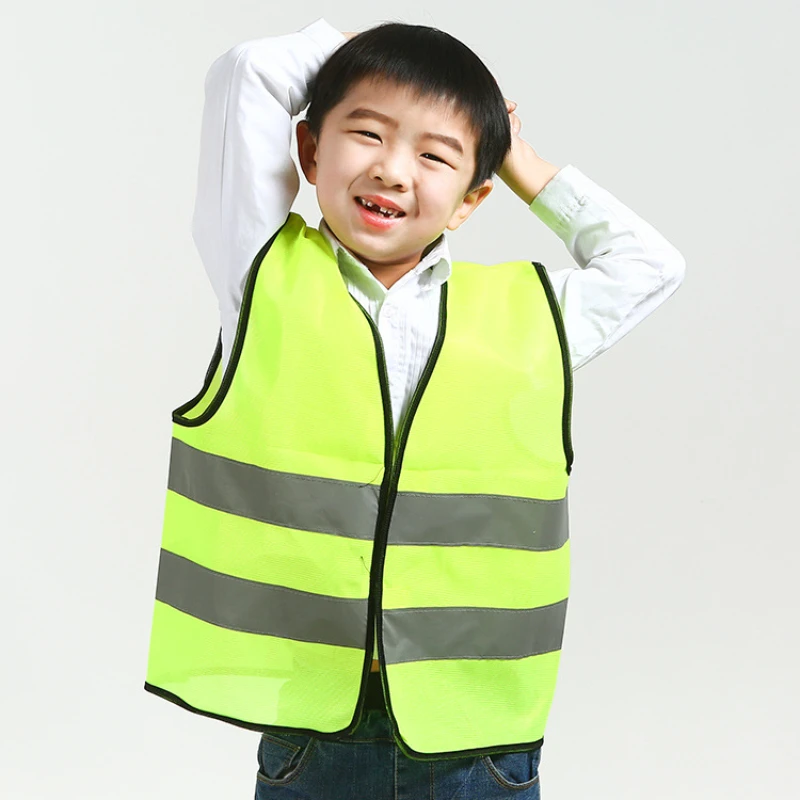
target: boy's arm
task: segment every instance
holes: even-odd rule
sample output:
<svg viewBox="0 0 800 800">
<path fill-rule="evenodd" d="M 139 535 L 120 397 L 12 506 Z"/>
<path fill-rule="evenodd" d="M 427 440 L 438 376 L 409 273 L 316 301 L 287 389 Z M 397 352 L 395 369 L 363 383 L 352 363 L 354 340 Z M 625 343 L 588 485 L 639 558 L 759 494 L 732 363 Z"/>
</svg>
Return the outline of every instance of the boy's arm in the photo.
<svg viewBox="0 0 800 800">
<path fill-rule="evenodd" d="M 564 321 L 574 371 L 610 348 L 675 292 L 682 282 L 685 274 L 685 260 L 679 251 L 649 224 L 571 164 L 560 169 L 541 158 L 527 142 L 519 137 L 521 123 L 514 113 L 515 104 L 509 101 L 512 127 L 512 148 L 498 175 L 563 242 L 579 267 L 548 272 Z"/>
<path fill-rule="evenodd" d="M 246 275 L 259 248 L 284 224 L 299 189 L 298 174 L 291 156 L 292 117 L 302 111 L 308 103 L 308 85 L 328 56 L 347 38 L 321 18 L 293 34 L 245 41 L 214 60 L 206 76 L 196 197 L 191 233 L 218 300 L 223 330 L 223 359 L 227 363 L 238 318 Z"/>
</svg>

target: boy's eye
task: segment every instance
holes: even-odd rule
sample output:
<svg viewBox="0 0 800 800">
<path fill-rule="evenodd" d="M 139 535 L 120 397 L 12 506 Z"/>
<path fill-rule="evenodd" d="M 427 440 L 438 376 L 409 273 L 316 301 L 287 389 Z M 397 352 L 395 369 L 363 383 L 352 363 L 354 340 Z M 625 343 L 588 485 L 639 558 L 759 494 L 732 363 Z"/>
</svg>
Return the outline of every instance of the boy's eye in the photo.
<svg viewBox="0 0 800 800">
<path fill-rule="evenodd" d="M 358 131 L 354 131 L 355 133 L 363 135 L 369 138 L 374 138 L 380 142 L 380 137 L 375 133 L 371 131 L 365 130 L 360 130 Z M 446 164 L 447 162 L 442 159 L 434 154 L 430 153 L 424 153 L 423 155 L 426 159 L 435 161 Z"/>
</svg>

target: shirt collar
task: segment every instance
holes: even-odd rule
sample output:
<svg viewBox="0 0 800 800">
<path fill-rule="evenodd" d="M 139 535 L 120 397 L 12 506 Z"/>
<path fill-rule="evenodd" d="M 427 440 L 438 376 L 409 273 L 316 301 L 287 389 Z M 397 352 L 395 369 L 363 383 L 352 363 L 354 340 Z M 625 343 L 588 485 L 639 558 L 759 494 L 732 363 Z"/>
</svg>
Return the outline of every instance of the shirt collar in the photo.
<svg viewBox="0 0 800 800">
<path fill-rule="evenodd" d="M 398 281 L 397 285 L 412 280 L 416 277 L 422 290 L 428 291 L 442 284 L 450 277 L 452 266 L 448 243 L 444 232 L 426 248 L 419 263 Z M 320 224 L 319 230 L 330 244 L 336 256 L 341 273 L 355 284 L 369 296 L 379 299 L 385 297 L 387 290 L 360 260 L 353 256 L 342 244 L 331 230 L 323 218 Z"/>
</svg>

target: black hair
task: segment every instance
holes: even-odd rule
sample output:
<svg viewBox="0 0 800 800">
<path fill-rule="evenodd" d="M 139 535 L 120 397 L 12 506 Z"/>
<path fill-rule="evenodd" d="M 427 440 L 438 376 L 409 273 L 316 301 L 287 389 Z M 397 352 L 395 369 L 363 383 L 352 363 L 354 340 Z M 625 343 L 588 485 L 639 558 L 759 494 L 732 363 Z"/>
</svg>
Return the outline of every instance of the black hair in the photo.
<svg viewBox="0 0 800 800">
<path fill-rule="evenodd" d="M 312 135 L 318 139 L 326 114 L 343 99 L 350 87 L 362 79 L 384 80 L 412 89 L 418 99 L 431 98 L 451 101 L 457 111 L 465 115 L 477 140 L 475 171 L 468 192 L 476 188 L 500 168 L 511 145 L 509 114 L 501 90 L 487 67 L 471 49 L 450 34 L 432 27 L 394 22 L 385 22 L 355 36 L 341 45 L 324 63 L 309 86 L 310 101 L 305 117 Z"/>
</svg>

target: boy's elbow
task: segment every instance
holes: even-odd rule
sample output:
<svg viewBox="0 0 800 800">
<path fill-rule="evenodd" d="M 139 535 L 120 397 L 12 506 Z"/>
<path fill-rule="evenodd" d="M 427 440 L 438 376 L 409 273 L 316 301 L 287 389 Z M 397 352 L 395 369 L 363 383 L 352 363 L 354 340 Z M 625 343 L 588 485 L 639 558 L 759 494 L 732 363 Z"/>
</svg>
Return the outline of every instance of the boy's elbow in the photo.
<svg viewBox="0 0 800 800">
<path fill-rule="evenodd" d="M 205 79 L 205 86 L 206 92 L 216 82 L 223 78 L 223 84 L 227 85 L 237 69 L 242 67 L 247 61 L 250 42 L 243 42 L 236 45 L 216 58 L 207 71 Z"/>
<path fill-rule="evenodd" d="M 680 252 L 673 248 L 670 252 L 670 255 L 662 261 L 662 279 L 661 286 L 665 298 L 671 296 L 683 284 L 686 270 L 686 261 Z"/>
<path fill-rule="evenodd" d="M 672 267 L 673 279 L 676 287 L 681 285 L 684 281 L 686 270 L 686 261 L 682 254 L 677 250 L 674 251 L 674 256 L 671 262 Z"/>
</svg>

